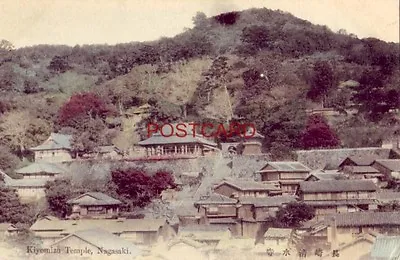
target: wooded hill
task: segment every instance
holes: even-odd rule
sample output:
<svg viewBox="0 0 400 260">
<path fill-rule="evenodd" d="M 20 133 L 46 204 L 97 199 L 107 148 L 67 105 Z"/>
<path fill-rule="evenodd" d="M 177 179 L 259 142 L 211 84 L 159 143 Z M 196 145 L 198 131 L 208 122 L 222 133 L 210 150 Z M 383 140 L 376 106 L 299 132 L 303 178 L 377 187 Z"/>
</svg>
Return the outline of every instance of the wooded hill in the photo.
<svg viewBox="0 0 400 260">
<path fill-rule="evenodd" d="M 268 10 L 264 8 L 222 14 L 209 18 L 198 12 L 193 19 L 194 27 L 172 38 L 162 38 L 156 41 L 140 43 L 135 42 L 115 45 L 54 46 L 46 45 L 15 49 L 5 40 L 1 41 L 0 64 L 0 141 L 0 168 L 8 170 L 16 167 L 28 147 L 34 146 L 46 139 L 52 130 L 74 134 L 74 145 L 79 150 L 88 151 L 97 145 L 114 143 L 118 145 L 136 143 L 138 136 L 124 134 L 122 114 L 147 102 L 152 106 L 150 120 L 173 121 L 201 121 L 224 122 L 230 119 L 254 122 L 265 137 L 265 149 L 275 153 L 277 157 L 286 156 L 289 151 L 299 148 L 313 148 L 306 145 L 310 130 L 319 135 L 322 142 L 312 142 L 312 146 L 329 147 L 336 145 L 351 147 L 378 145 L 382 137 L 396 132 L 399 122 L 395 110 L 399 105 L 400 82 L 399 63 L 399 44 L 386 42 L 373 38 L 360 39 L 344 30 L 335 33 L 325 26 L 314 25 L 285 12 Z M 344 114 L 326 122 L 321 118 L 307 120 L 305 110 L 321 103 L 344 112 L 355 105 L 359 113 L 353 116 Z M 324 138 L 334 139 L 324 143 Z M 360 84 L 348 84 L 355 81 Z"/>
</svg>

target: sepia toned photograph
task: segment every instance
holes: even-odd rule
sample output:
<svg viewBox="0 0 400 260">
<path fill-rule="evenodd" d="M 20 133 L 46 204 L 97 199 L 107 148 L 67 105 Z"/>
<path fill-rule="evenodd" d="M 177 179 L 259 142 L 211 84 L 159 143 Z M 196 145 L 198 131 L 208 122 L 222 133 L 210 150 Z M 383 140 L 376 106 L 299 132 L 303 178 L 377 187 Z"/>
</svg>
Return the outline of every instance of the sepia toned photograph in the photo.
<svg viewBox="0 0 400 260">
<path fill-rule="evenodd" d="M 62 0 L 0 0 L 0 260 L 286 260 L 400 260 L 400 33 L 399 0 Z"/>
</svg>

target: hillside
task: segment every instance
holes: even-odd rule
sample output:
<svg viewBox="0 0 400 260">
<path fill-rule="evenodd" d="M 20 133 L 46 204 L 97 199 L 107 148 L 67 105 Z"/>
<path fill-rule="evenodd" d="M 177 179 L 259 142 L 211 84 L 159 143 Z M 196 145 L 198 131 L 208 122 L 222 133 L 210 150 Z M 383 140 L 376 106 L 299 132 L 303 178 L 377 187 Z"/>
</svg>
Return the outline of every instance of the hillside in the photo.
<svg viewBox="0 0 400 260">
<path fill-rule="evenodd" d="M 147 120 L 176 121 L 210 121 L 225 122 L 232 118 L 253 122 L 266 137 L 264 147 L 267 151 L 276 152 L 277 157 L 287 156 L 290 151 L 302 147 L 300 140 L 307 123 L 306 109 L 322 105 L 342 111 L 355 107 L 359 112 L 353 116 L 343 115 L 328 118 L 329 127 L 338 135 L 341 147 L 378 146 L 383 137 L 395 133 L 399 125 L 397 110 L 400 104 L 399 44 L 384 42 L 374 38 L 360 39 L 344 30 L 335 33 L 325 26 L 314 25 L 291 14 L 264 8 L 222 14 L 208 18 L 200 12 L 193 19 L 194 27 L 172 38 L 164 38 L 153 42 L 120 44 L 113 46 L 104 45 L 66 46 L 41 45 L 13 50 L 4 40 L 0 53 L 0 127 L 1 145 L 0 168 L 10 171 L 19 165 L 22 158 L 30 154 L 25 149 L 42 142 L 52 130 L 75 134 L 76 147 L 89 151 L 94 145 L 116 143 L 135 143 L 138 137 L 131 132 L 123 113 L 148 102 L 152 106 L 150 118 L 138 123 L 138 135 Z M 79 116 L 68 122 L 61 122 L 60 117 L 68 103 L 70 97 L 82 92 L 95 94 L 100 100 L 92 100 L 97 107 L 102 102 L 103 111 L 88 118 Z M 351 80 L 359 82 L 359 86 L 354 88 L 342 83 Z"/>
</svg>

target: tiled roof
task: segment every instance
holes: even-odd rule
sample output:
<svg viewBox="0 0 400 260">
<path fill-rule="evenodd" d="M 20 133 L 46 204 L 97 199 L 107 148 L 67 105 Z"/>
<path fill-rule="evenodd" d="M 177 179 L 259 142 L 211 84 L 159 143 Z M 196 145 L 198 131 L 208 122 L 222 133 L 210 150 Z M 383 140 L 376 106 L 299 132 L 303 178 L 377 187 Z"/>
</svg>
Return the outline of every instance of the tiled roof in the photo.
<svg viewBox="0 0 400 260">
<path fill-rule="evenodd" d="M 71 237 L 77 237 L 98 248 L 102 248 L 108 250 L 115 250 L 119 249 L 123 247 L 129 249 L 130 256 L 134 258 L 142 253 L 138 247 L 131 243 L 111 233 L 99 228 L 94 229 L 80 230 L 61 239 L 53 243 L 51 246 L 56 246 Z"/>
<path fill-rule="evenodd" d="M 381 173 L 377 169 L 371 166 L 352 166 L 351 168 L 351 172 L 354 173 L 358 174 L 371 173 Z"/>
<path fill-rule="evenodd" d="M 30 150 L 36 151 L 41 150 L 47 150 L 66 149 L 71 149 L 71 143 L 72 135 L 67 135 L 55 133 L 51 133 L 50 137 L 43 143 L 40 145 L 36 147 L 31 148 Z"/>
<path fill-rule="evenodd" d="M 304 179 L 306 180 L 313 176 L 317 178 L 319 180 L 334 180 L 343 175 L 335 170 L 316 170 L 316 171 L 309 172 L 311 173 Z"/>
<path fill-rule="evenodd" d="M 376 159 L 387 159 L 390 155 L 391 149 L 376 147 L 367 147 L 365 148 L 356 148 L 334 149 L 328 149 L 310 150 L 296 151 L 298 161 L 311 168 L 314 169 L 324 168 L 335 169 L 347 158 L 353 156 L 361 157 L 362 158 L 373 157 Z"/>
<path fill-rule="evenodd" d="M 313 182 L 305 181 L 299 183 L 299 188 L 302 192 L 307 193 L 316 193 L 335 192 L 368 191 L 376 191 L 378 188 L 373 181 L 369 180 L 326 180 L 322 181 Z"/>
<path fill-rule="evenodd" d="M 400 226 L 400 211 L 392 212 L 377 212 L 365 211 L 363 212 L 341 213 L 328 216 L 324 217 L 324 221 L 326 225 L 330 225 L 332 222 L 332 218 L 336 218 L 336 225 L 339 227 L 348 227 L 371 226 L 387 226 L 389 225 Z"/>
<path fill-rule="evenodd" d="M 236 204 L 237 200 L 220 194 L 213 193 L 210 195 L 203 198 L 205 199 L 200 199 L 199 201 L 195 202 L 195 205 L 210 204 Z"/>
<path fill-rule="evenodd" d="M 289 239 L 293 231 L 292 229 L 278 228 L 270 228 L 265 232 L 264 237 L 267 238 L 284 238 Z"/>
<path fill-rule="evenodd" d="M 399 172 L 400 170 L 400 159 L 379 159 L 381 160 L 376 160 L 376 164 L 377 163 L 390 170 L 390 171 Z"/>
<path fill-rule="evenodd" d="M 250 204 L 255 206 L 256 207 L 278 207 L 288 203 L 293 202 L 297 200 L 295 196 L 292 196 L 287 195 L 283 196 L 279 196 L 263 197 L 258 198 L 248 197 L 240 197 L 239 199 L 239 203 L 246 205 Z"/>
<path fill-rule="evenodd" d="M 30 187 L 39 188 L 44 188 L 46 183 L 49 180 L 46 178 L 26 178 L 22 179 L 12 179 L 7 182 L 6 181 L 6 186 L 12 187 L 15 188 L 26 188 Z"/>
<path fill-rule="evenodd" d="M 353 162 L 358 166 L 370 166 L 376 159 L 380 159 L 383 158 L 377 155 L 354 155 L 348 157 L 342 161 L 341 166 L 346 160 L 350 160 Z"/>
<path fill-rule="evenodd" d="M 59 164 L 43 162 L 35 162 L 33 163 L 20 169 L 16 170 L 17 173 L 25 175 L 33 175 L 39 173 L 45 173 L 60 174 L 65 172 L 65 169 L 60 166 Z"/>
<path fill-rule="evenodd" d="M 75 204 L 83 206 L 96 205 L 118 205 L 122 203 L 122 202 L 109 196 L 106 194 L 99 192 L 88 192 L 86 193 L 81 195 L 73 199 L 68 200 L 66 204 Z"/>
<path fill-rule="evenodd" d="M 301 163 L 296 161 L 281 161 L 277 162 L 269 162 L 258 172 L 308 172 L 311 170 L 310 169 Z M 263 170 L 268 166 L 270 166 L 274 168 L 273 170 Z"/>
<path fill-rule="evenodd" d="M 307 205 L 314 206 L 324 206 L 351 205 L 359 205 L 376 204 L 375 200 L 373 199 L 350 199 L 346 200 L 318 200 L 308 201 L 304 201 Z"/>
<path fill-rule="evenodd" d="M 81 219 L 79 220 L 54 220 L 50 221 L 46 220 L 39 220 L 34 223 L 30 228 L 31 231 L 41 231 L 45 232 L 50 231 L 59 231 L 65 234 L 70 234 L 79 231 L 89 229 L 97 228 L 101 228 L 113 234 L 127 232 L 151 231 L 155 232 L 166 223 L 166 219 L 98 219 L 94 220 L 88 219 Z"/>
<path fill-rule="evenodd" d="M 383 259 L 396 260 L 400 259 L 400 236 L 378 236 L 375 241 L 371 250 L 371 257 L 375 259 Z"/>
<path fill-rule="evenodd" d="M 274 185 L 261 183 L 259 182 L 243 179 L 234 179 L 230 180 L 225 180 L 221 183 L 217 185 L 214 189 L 222 185 L 226 184 L 234 187 L 242 191 L 262 191 L 279 190 L 279 188 Z"/>
</svg>

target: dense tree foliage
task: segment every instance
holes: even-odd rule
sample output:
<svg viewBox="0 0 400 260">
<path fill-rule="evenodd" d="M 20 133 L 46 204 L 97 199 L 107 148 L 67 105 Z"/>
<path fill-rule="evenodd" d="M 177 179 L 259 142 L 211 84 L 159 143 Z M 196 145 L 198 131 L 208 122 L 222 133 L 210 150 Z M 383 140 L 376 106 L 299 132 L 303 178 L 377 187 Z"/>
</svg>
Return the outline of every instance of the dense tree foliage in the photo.
<svg viewBox="0 0 400 260">
<path fill-rule="evenodd" d="M 281 208 L 277 211 L 275 222 L 278 226 L 288 228 L 295 228 L 300 226 L 304 222 L 312 219 L 315 215 L 315 209 L 307 204 L 300 202 L 292 202 Z"/>
<path fill-rule="evenodd" d="M 229 12 L 227 13 L 223 13 L 214 17 L 215 20 L 219 23 L 223 25 L 231 25 L 235 24 L 240 16 L 240 13 L 238 12 Z"/>
<path fill-rule="evenodd" d="M 0 145 L 0 171 L 5 171 L 3 172 L 9 173 L 16 169 L 20 161 L 18 157 L 9 151 L 7 147 L 3 145 Z"/>
<path fill-rule="evenodd" d="M 307 94 L 308 97 L 313 100 L 317 100 L 322 98 L 324 101 L 326 95 L 329 91 L 334 85 L 335 84 L 334 79 L 334 73 L 332 68 L 328 62 L 324 61 L 318 61 L 314 66 L 314 72 L 312 80 L 310 89 Z"/>
<path fill-rule="evenodd" d="M 70 69 L 71 68 L 66 57 L 55 56 L 51 61 L 48 67 L 49 70 L 56 73 L 63 73 Z"/>
<path fill-rule="evenodd" d="M 303 132 L 301 136 L 301 144 L 302 148 L 306 149 L 325 148 L 333 148 L 339 146 L 340 142 L 335 132 L 331 129 L 326 121 L 322 116 L 318 115 L 312 115 L 308 120 L 306 128 Z"/>
<path fill-rule="evenodd" d="M 123 198 L 124 198 L 126 203 L 128 203 L 131 209 L 135 207 L 143 207 L 150 203 L 152 199 L 156 198 L 162 191 L 166 189 L 175 187 L 174 181 L 171 173 L 163 171 L 158 171 L 155 175 L 151 176 L 142 169 L 132 168 L 134 169 L 122 170 L 119 169 L 112 172 L 112 181 L 115 185 L 116 192 Z"/>
<path fill-rule="evenodd" d="M 381 71 L 371 70 L 365 70 L 362 75 L 360 79 L 360 85 L 358 88 L 357 92 L 354 96 L 355 101 L 359 106 L 360 111 L 366 114 L 368 118 L 374 121 L 380 120 L 387 113 L 392 109 L 396 109 L 400 108 L 400 90 L 393 87 L 385 87 L 385 78 Z"/>
<path fill-rule="evenodd" d="M 60 109 L 58 117 L 58 122 L 60 127 L 64 127 L 61 132 L 73 135 L 73 146 L 77 151 L 84 152 L 92 151 L 97 146 L 108 143 L 107 136 L 107 127 L 105 122 L 107 115 L 114 111 L 111 110 L 100 97 L 93 93 L 83 93 L 74 95 Z"/>
<path fill-rule="evenodd" d="M 248 27 L 244 28 L 242 33 L 241 40 L 244 44 L 244 45 L 240 47 L 239 51 L 244 54 L 246 53 L 249 54 L 254 54 L 269 46 L 271 39 L 271 31 L 268 27 L 264 26 L 255 25 Z"/>
<path fill-rule="evenodd" d="M 197 89 L 193 96 L 192 100 L 189 106 L 191 110 L 190 111 L 195 114 L 199 114 L 199 110 L 204 109 L 205 106 L 211 103 L 212 95 L 214 90 L 221 87 L 225 87 L 227 83 L 227 74 L 229 71 L 228 58 L 224 56 L 220 56 L 214 59 L 209 69 L 203 75 L 203 80 L 199 84 Z"/>
<path fill-rule="evenodd" d="M 62 218 L 68 214 L 69 210 L 69 206 L 66 202 L 78 193 L 73 189 L 71 181 L 67 179 L 55 179 L 57 180 L 47 182 L 45 188 L 45 192 L 47 201 L 50 209 L 53 214 Z"/>
<path fill-rule="evenodd" d="M 4 114 L 0 121 L 0 131 L 1 143 L 8 146 L 11 151 L 20 156 L 25 155 L 26 149 L 33 146 L 38 145 L 38 143 L 42 141 L 49 135 L 50 131 L 50 127 L 43 119 L 37 118 L 28 111 L 24 110 L 22 111 L 14 111 Z"/>
<path fill-rule="evenodd" d="M 30 216 L 29 206 L 21 204 L 19 197 L 15 190 L 10 189 L 6 187 L 2 184 L 0 184 L 0 202 L 2 206 L 0 208 L 0 223 L 7 222 L 14 223 L 30 223 L 33 216 Z"/>
<path fill-rule="evenodd" d="M 89 119 L 105 118 L 109 110 L 106 105 L 96 94 L 92 93 L 83 93 L 81 94 L 77 94 L 72 96 L 69 101 L 64 104 L 61 108 L 59 112 L 59 124 L 62 126 L 67 126 L 71 127 L 78 128 L 82 121 Z"/>
</svg>

